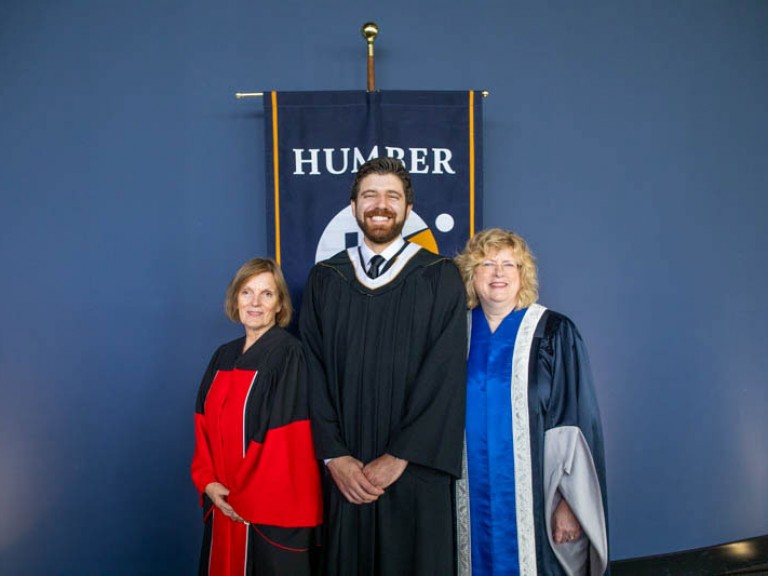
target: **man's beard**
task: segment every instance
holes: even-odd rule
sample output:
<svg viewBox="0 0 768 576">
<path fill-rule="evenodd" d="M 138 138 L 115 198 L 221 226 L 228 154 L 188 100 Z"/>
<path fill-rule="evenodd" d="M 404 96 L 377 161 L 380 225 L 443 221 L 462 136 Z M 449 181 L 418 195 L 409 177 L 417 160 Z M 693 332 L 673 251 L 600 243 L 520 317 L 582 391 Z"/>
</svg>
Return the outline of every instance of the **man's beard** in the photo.
<svg viewBox="0 0 768 576">
<path fill-rule="evenodd" d="M 358 217 L 357 221 L 366 238 L 377 244 L 388 244 L 397 238 L 401 233 L 403 229 L 405 221 L 398 221 L 395 213 L 386 209 L 373 209 L 364 214 L 362 219 Z M 391 218 L 389 224 L 369 226 L 367 219 L 373 216 L 385 216 Z"/>
</svg>

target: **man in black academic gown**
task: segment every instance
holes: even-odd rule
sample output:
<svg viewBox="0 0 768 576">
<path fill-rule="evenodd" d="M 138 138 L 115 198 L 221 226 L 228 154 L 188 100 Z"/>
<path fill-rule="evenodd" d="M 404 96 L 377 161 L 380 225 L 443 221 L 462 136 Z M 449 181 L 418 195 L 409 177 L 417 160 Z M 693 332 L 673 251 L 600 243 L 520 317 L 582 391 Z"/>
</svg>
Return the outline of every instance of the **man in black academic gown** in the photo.
<svg viewBox="0 0 768 576">
<path fill-rule="evenodd" d="M 410 176 L 398 159 L 377 158 L 359 167 L 351 192 L 351 208 L 364 234 L 364 243 L 319 263 L 312 270 L 304 293 L 300 325 L 310 371 L 310 403 L 313 436 L 318 457 L 325 461 L 325 530 L 326 574 L 355 576 L 452 575 L 455 571 L 451 481 L 460 475 L 465 403 L 466 303 L 462 280 L 453 262 L 402 239 L 402 228 L 414 204 Z"/>
</svg>

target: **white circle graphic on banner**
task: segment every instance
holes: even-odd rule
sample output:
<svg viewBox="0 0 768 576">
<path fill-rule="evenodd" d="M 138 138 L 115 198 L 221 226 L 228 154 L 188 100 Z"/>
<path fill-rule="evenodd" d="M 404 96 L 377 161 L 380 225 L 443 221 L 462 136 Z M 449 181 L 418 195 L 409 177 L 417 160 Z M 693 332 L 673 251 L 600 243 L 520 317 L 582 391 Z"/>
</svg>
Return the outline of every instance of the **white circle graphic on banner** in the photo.
<svg viewBox="0 0 768 576">
<path fill-rule="evenodd" d="M 449 232 L 454 229 L 455 223 L 454 218 L 450 214 L 444 213 L 437 216 L 435 221 L 435 225 L 437 229 L 441 232 L 445 233 Z"/>
</svg>

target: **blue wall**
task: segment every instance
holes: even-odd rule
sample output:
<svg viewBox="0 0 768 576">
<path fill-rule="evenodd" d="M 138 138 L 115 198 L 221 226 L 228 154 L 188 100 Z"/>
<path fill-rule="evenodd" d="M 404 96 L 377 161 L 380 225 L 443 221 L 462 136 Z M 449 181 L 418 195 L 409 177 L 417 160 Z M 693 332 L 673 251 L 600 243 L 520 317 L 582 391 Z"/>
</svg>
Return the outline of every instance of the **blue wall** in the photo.
<svg viewBox="0 0 768 576">
<path fill-rule="evenodd" d="M 0 559 L 5 574 L 189 574 L 195 571 L 201 527 L 196 495 L 188 477 L 194 397 L 200 376 L 215 345 L 240 333 L 222 314 L 223 289 L 239 263 L 266 250 L 261 101 L 233 99 L 234 91 L 365 88 L 365 44 L 358 30 L 368 19 L 378 23 L 377 82 L 379 89 L 489 89 L 485 112 L 485 224 L 514 228 L 529 240 L 539 259 L 543 302 L 574 317 L 590 345 L 606 429 L 613 559 L 669 552 L 768 533 L 768 355 L 766 266 L 768 193 L 768 2 L 686 0 L 574 2 L 314 1 L 73 1 L 5 0 L 0 4 Z"/>
</svg>

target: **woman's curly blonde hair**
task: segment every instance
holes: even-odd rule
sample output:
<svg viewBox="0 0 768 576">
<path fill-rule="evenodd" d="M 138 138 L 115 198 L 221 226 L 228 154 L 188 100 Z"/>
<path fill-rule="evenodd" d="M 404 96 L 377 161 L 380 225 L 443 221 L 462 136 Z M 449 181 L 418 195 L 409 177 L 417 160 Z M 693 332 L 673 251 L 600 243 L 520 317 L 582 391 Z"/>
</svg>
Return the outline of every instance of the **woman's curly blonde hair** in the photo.
<svg viewBox="0 0 768 576">
<path fill-rule="evenodd" d="M 461 273 L 465 286 L 467 296 L 468 308 L 473 309 L 479 305 L 479 300 L 473 285 L 476 267 L 482 262 L 487 259 L 490 253 L 507 248 L 511 250 L 519 265 L 520 277 L 520 287 L 516 309 L 526 308 L 538 300 L 538 280 L 535 259 L 525 240 L 513 232 L 498 228 L 491 228 L 480 232 L 470 238 L 462 252 L 455 258 L 455 262 Z"/>
</svg>

